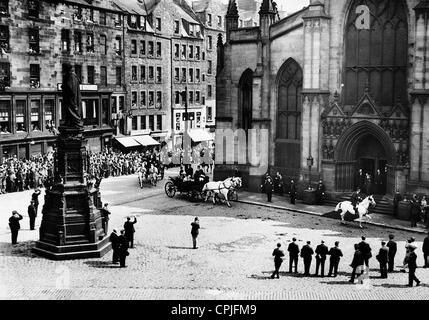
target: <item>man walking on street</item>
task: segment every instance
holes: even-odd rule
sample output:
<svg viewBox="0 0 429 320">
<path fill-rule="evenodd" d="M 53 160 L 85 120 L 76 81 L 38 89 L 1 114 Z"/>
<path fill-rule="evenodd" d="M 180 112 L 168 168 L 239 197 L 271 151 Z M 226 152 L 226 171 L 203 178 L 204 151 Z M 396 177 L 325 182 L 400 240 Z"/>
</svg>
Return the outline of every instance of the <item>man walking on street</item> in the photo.
<svg viewBox="0 0 429 320">
<path fill-rule="evenodd" d="M 303 247 L 301 250 L 301 257 L 303 258 L 304 264 L 304 268 L 305 270 L 304 275 L 306 276 L 310 276 L 310 269 L 312 258 L 312 254 L 313 256 L 314 252 L 311 246 L 310 247 L 311 242 L 307 240 L 307 244 L 303 246 Z"/>
<path fill-rule="evenodd" d="M 113 230 L 109 238 L 109 242 L 110 241 L 112 246 L 113 256 L 112 260 L 113 264 L 117 264 L 119 261 L 119 255 L 118 251 L 119 247 L 119 236 L 116 229 L 113 229 Z"/>
<path fill-rule="evenodd" d="M 277 245 L 277 248 L 275 248 L 272 254 L 273 257 L 274 255 L 274 260 L 275 270 L 272 275 L 271 277 L 273 280 L 276 275 L 279 280 L 279 270 L 283 261 L 284 254 L 282 250 L 279 248 L 281 248 L 281 244 L 279 242 Z"/>
<path fill-rule="evenodd" d="M 359 249 L 363 256 L 366 268 L 367 267 L 369 267 L 369 260 L 372 256 L 371 250 L 372 252 L 372 250 L 369 244 L 365 241 L 367 237 L 363 236 L 361 237 L 362 241 L 359 244 Z"/>
<path fill-rule="evenodd" d="M 326 256 L 328 253 L 328 247 L 325 245 L 323 240 L 322 240 L 320 245 L 317 246 L 315 251 L 316 255 L 316 269 L 315 276 L 318 276 L 319 267 L 321 267 L 321 277 L 324 277 L 324 272 L 325 266 Z"/>
<path fill-rule="evenodd" d="M 338 270 L 338 266 L 340 261 L 340 258 L 344 255 L 339 247 L 339 243 L 337 240 L 335 243 L 335 247 L 332 247 L 329 252 L 328 254 L 330 255 L 330 263 L 328 277 L 331 277 L 333 271 L 334 274 L 334 277 L 337 277 Z"/>
<path fill-rule="evenodd" d="M 28 214 L 30 222 L 30 230 L 34 230 L 35 228 L 35 220 L 37 215 L 33 200 L 31 200 L 30 205 L 28 207 Z"/>
<path fill-rule="evenodd" d="M 381 278 L 387 279 L 387 265 L 389 257 L 389 249 L 390 248 L 386 247 L 386 242 L 384 241 L 382 241 L 381 245 L 382 245 L 376 258 L 379 262 L 380 266 L 380 270 Z"/>
<path fill-rule="evenodd" d="M 355 251 L 352 263 L 350 265 L 353 269 L 352 273 L 351 278 L 349 281 L 349 282 L 354 283 L 354 280 L 356 276 L 357 269 L 360 268 L 362 269 L 361 275 L 364 271 L 363 267 L 364 263 L 364 259 L 363 255 L 359 249 L 359 244 L 356 244 L 354 245 Z"/>
<path fill-rule="evenodd" d="M 394 270 L 394 262 L 395 256 L 397 252 L 397 243 L 392 239 L 394 239 L 394 235 L 392 234 L 389 235 L 389 240 L 386 246 L 387 246 L 389 250 L 388 263 L 388 272 L 393 272 Z"/>
<path fill-rule="evenodd" d="M 128 242 L 129 247 L 131 248 L 135 247 L 133 246 L 134 236 L 135 231 L 134 224 L 138 222 L 137 221 L 136 217 L 134 215 L 134 220 L 132 223 L 130 217 L 127 217 L 127 221 L 124 224 L 124 228 L 125 236 Z M 128 250 L 128 247 L 127 248 Z"/>
<path fill-rule="evenodd" d="M 422 248 L 424 259 L 424 268 L 425 268 L 429 267 L 429 233 L 428 231 L 428 236 L 426 236 L 423 242 L 423 246 Z"/>
<path fill-rule="evenodd" d="M 409 248 L 410 252 L 408 260 L 409 276 L 409 282 L 408 286 L 411 287 L 413 286 L 414 281 L 416 281 L 416 286 L 419 286 L 421 282 L 420 281 L 416 276 L 415 274 L 417 266 L 416 262 L 417 258 L 417 256 L 415 253 L 416 246 L 412 245 L 411 244 Z"/>
<path fill-rule="evenodd" d="M 294 264 L 295 273 L 297 273 L 298 258 L 300 250 L 298 245 L 296 243 L 296 238 L 294 238 L 292 239 L 292 243 L 290 243 L 288 247 L 289 257 L 289 273 L 292 273 L 292 265 Z"/>
<path fill-rule="evenodd" d="M 9 226 L 11 231 L 12 243 L 13 244 L 17 244 L 17 241 L 18 233 L 20 229 L 20 225 L 19 221 L 23 219 L 22 215 L 20 215 L 16 210 L 12 211 L 12 215 L 9 219 Z"/>
</svg>

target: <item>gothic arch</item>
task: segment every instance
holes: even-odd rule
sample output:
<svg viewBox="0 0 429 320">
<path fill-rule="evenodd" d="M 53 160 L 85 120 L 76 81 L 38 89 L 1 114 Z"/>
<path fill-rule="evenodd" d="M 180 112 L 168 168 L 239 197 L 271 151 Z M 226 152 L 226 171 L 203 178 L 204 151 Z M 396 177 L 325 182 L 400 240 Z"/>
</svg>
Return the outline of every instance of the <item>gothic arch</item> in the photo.
<svg viewBox="0 0 429 320">
<path fill-rule="evenodd" d="M 238 90 L 238 116 L 237 127 L 246 130 L 251 129 L 252 123 L 253 102 L 252 104 L 253 96 L 253 71 L 248 68 L 243 73 L 239 81 Z"/>
</svg>

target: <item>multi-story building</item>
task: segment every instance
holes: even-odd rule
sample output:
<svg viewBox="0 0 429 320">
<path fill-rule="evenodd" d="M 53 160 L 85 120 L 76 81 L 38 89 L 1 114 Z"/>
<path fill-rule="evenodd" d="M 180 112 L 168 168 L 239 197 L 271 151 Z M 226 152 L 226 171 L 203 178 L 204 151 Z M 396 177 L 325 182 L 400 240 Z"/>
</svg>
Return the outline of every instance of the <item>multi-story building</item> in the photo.
<svg viewBox="0 0 429 320">
<path fill-rule="evenodd" d="M 82 104 L 85 133 L 89 149 L 98 150 L 110 142 L 113 132 L 111 117 L 111 100 L 114 95 L 123 95 L 124 91 L 122 85 L 124 62 L 122 45 L 123 41 L 122 12 L 108 1 L 103 0 L 87 1 L 48 1 L 18 0 L 14 1 L 0 0 L 0 44 L 1 48 L 0 65 L 1 74 L 0 99 L 0 159 L 14 155 L 23 158 L 49 151 L 55 139 L 52 128 L 59 126 L 62 115 L 61 109 L 62 97 L 61 89 L 62 75 L 62 65 L 67 62 L 72 64 L 81 81 Z M 112 42 L 118 47 L 112 47 Z"/>
</svg>

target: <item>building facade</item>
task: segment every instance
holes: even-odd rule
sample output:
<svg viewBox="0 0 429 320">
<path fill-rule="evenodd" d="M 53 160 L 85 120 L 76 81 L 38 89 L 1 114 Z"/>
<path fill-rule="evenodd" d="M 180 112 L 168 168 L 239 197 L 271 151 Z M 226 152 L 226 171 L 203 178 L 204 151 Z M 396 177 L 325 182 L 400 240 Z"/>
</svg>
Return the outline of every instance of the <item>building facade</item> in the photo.
<svg viewBox="0 0 429 320">
<path fill-rule="evenodd" d="M 308 7 L 280 20 L 272 1 L 264 0 L 260 8 L 260 27 L 240 28 L 236 0 L 230 0 L 226 19 L 227 28 L 226 45 L 222 48 L 223 66 L 217 77 L 217 127 L 227 129 L 265 129 L 269 131 L 268 158 L 269 170 L 282 172 L 287 181 L 291 178 L 302 181 L 323 179 L 329 193 L 333 195 L 352 191 L 359 185 L 358 170 L 369 174 L 372 183 L 380 169 L 382 186 L 377 193 L 391 195 L 396 191 L 429 193 L 429 127 L 424 125 L 429 123 L 429 71 L 427 63 L 429 48 L 429 1 L 411 0 L 337 0 L 311 1 Z M 255 191 L 260 191 L 261 173 L 258 167 L 249 164 L 240 166 L 246 185 Z M 231 173 L 233 165 L 218 165 L 215 171 L 215 179 L 219 180 Z"/>
</svg>

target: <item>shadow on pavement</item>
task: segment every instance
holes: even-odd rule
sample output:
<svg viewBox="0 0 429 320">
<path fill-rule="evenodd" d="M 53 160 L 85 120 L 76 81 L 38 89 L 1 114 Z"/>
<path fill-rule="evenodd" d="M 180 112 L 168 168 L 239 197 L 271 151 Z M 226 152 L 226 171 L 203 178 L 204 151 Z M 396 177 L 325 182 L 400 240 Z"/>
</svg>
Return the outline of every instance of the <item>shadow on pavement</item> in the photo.
<svg viewBox="0 0 429 320">
<path fill-rule="evenodd" d="M 178 249 L 185 250 L 187 249 L 194 250 L 192 247 L 181 247 L 171 246 L 167 246 L 167 248 L 171 249 L 175 249 L 180 250 Z"/>
<path fill-rule="evenodd" d="M 23 241 L 21 242 L 16 243 L 18 244 L 13 245 L 9 242 L 1 242 L 0 245 L 0 253 L 4 256 L 9 256 L 30 257 L 39 257 L 39 256 L 31 251 L 32 249 L 35 245 L 35 241 Z"/>
<path fill-rule="evenodd" d="M 372 285 L 375 287 L 393 288 L 408 288 L 408 285 L 407 284 L 403 285 L 405 284 L 392 284 L 384 283 L 386 284 L 376 285 Z"/>
<path fill-rule="evenodd" d="M 120 267 L 119 264 L 112 264 L 112 262 L 108 261 L 87 261 L 83 263 L 91 267 L 96 268 L 118 268 Z"/>
<path fill-rule="evenodd" d="M 335 285 L 356 285 L 350 282 L 348 281 L 350 280 L 345 280 L 343 281 L 325 281 L 321 282 L 322 284 Z"/>
</svg>

